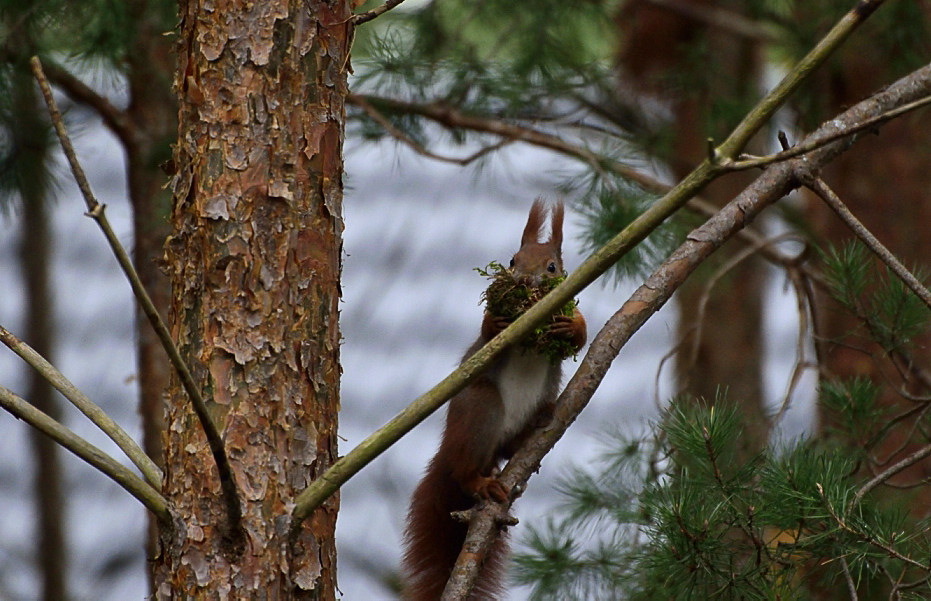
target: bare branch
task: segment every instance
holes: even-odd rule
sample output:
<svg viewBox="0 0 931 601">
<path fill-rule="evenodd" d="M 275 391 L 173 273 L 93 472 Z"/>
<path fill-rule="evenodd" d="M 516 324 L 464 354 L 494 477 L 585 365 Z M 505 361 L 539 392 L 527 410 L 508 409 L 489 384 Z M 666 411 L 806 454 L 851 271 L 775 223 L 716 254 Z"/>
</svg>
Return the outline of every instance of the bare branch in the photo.
<svg viewBox="0 0 931 601">
<path fill-rule="evenodd" d="M 711 5 L 702 5 L 686 2 L 682 0 L 647 0 L 647 4 L 674 12 L 694 21 L 732 33 L 746 38 L 768 42 L 777 41 L 776 37 L 772 31 L 759 23 L 736 12 Z"/>
<path fill-rule="evenodd" d="M 530 126 L 497 118 L 465 113 L 459 109 L 442 103 L 434 103 L 424 104 L 362 94 L 350 94 L 347 98 L 347 103 L 364 109 L 364 105 L 381 106 L 393 111 L 420 116 L 450 129 L 462 129 L 493 134 L 510 141 L 521 142 L 560 153 L 580 160 L 590 165 L 598 172 L 608 171 L 615 173 L 652 191 L 666 193 L 671 187 L 624 163 L 601 155 L 583 146 L 569 142 L 560 137 Z"/>
<path fill-rule="evenodd" d="M 816 193 L 867 246 L 894 273 L 901 279 L 903 283 L 919 297 L 927 305 L 931 309 L 931 293 L 853 214 L 827 184 L 821 178 L 816 178 L 805 182 L 806 186 Z"/>
<path fill-rule="evenodd" d="M 359 25 L 365 23 L 374 19 L 401 4 L 405 0 L 388 0 L 384 4 L 379 6 L 374 9 L 354 15 L 352 18 L 353 25 Z"/>
<path fill-rule="evenodd" d="M 165 524 L 171 523 L 167 501 L 161 494 L 141 478 L 96 447 L 80 437 L 5 387 L 0 386 L 0 406 L 16 417 L 25 421 L 42 432 L 113 480 L 142 503 Z"/>
<path fill-rule="evenodd" d="M 908 456 L 897 462 L 871 479 L 858 490 L 848 507 L 848 511 L 862 500 L 865 495 L 881 484 L 883 484 L 893 476 L 898 473 L 931 455 L 931 444 L 922 447 Z"/>
<path fill-rule="evenodd" d="M 504 528 L 518 524 L 518 520 L 509 514 L 507 505 L 490 501 L 486 501 L 476 506 L 464 511 L 453 512 L 453 519 L 470 524 L 462 549 L 461 555 L 465 560 L 457 563 L 439 601 L 459 601 L 469 598 L 469 590 L 464 588 L 466 580 L 460 576 L 480 570 L 488 557 L 489 548 L 484 545 L 484 540 L 477 534 L 482 531 L 487 521 L 489 527 L 501 532 Z"/>
<path fill-rule="evenodd" d="M 0 325 L 0 341 L 23 359 L 106 434 L 127 456 L 138 468 L 149 483 L 157 490 L 161 490 L 162 471 L 145 453 L 141 447 L 105 412 L 85 395 L 59 371 L 33 349 Z"/>
<path fill-rule="evenodd" d="M 762 167 L 810 152 L 828 143 L 853 136 L 859 133 L 873 128 L 897 117 L 931 104 L 931 94 L 916 101 L 889 111 L 875 117 L 856 124 L 845 130 L 836 132 L 823 140 L 814 140 L 799 144 L 768 156 L 742 158 L 731 164 L 729 168 L 736 171 L 758 167 Z M 784 133 L 780 131 L 780 140 L 784 138 Z"/>
<path fill-rule="evenodd" d="M 241 532 L 241 510 L 237 487 L 222 439 L 216 426 L 210 417 L 207 407 L 190 371 L 174 343 L 168 330 L 140 280 L 127 253 L 123 248 L 105 215 L 105 206 L 98 202 L 92 191 L 72 145 L 38 57 L 33 57 L 30 62 L 35 77 L 40 86 L 61 144 L 88 209 L 87 214 L 96 221 L 104 234 L 129 281 L 136 298 L 166 351 L 191 401 L 195 413 L 204 431 L 218 469 L 221 489 L 229 516 L 231 532 Z"/>
<path fill-rule="evenodd" d="M 394 125 L 363 96 L 356 95 L 356 104 L 366 112 L 370 118 L 381 126 L 395 139 L 407 145 L 419 154 L 435 160 L 465 166 L 477 160 L 488 153 L 495 151 L 509 144 L 512 140 L 506 139 L 496 144 L 484 147 L 472 154 L 463 158 L 448 157 L 428 150 Z"/>
<path fill-rule="evenodd" d="M 859 598 L 857 593 L 856 586 L 853 580 L 846 557 L 841 556 L 840 559 L 843 573 L 847 587 L 848 593 L 851 601 L 858 601 Z"/>
</svg>

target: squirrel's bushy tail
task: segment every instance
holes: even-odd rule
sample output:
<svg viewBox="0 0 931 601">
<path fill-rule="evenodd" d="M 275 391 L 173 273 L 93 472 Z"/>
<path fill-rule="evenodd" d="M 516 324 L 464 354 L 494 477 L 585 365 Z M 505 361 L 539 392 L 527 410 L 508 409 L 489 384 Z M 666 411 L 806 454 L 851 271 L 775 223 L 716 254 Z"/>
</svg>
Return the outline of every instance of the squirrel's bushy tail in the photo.
<svg viewBox="0 0 931 601">
<path fill-rule="evenodd" d="M 467 524 L 455 521 L 450 516 L 450 512 L 467 510 L 475 504 L 474 500 L 463 492 L 436 456 L 428 467 L 424 477 L 413 494 L 405 535 L 405 550 L 402 567 L 403 585 L 402 598 L 406 601 L 439 601 L 466 536 Z M 506 533 L 502 532 L 490 552 L 469 598 L 474 601 L 495 600 L 500 592 L 505 558 L 507 554 Z"/>
</svg>

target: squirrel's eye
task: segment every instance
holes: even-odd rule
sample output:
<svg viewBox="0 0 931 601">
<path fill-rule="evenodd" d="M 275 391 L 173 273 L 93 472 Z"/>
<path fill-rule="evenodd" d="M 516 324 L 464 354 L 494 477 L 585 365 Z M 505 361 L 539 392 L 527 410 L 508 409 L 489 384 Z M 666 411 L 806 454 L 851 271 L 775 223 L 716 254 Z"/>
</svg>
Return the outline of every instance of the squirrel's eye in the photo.
<svg viewBox="0 0 931 601">
<path fill-rule="evenodd" d="M 509 265 L 510 268 L 513 268 L 515 264 L 515 262 L 513 258 L 511 258 Z"/>
<path fill-rule="evenodd" d="M 550 262 L 548 266 L 547 265 L 547 270 L 551 273 L 555 273 L 556 271 L 556 266 L 555 262 Z"/>
</svg>

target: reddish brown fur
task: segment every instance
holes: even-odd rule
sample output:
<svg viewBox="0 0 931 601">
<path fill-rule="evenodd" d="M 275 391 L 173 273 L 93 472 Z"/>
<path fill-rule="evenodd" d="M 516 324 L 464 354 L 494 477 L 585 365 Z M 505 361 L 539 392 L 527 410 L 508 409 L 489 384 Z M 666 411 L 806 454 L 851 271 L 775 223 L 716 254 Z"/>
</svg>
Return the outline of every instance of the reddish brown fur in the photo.
<svg viewBox="0 0 931 601">
<path fill-rule="evenodd" d="M 520 423 L 516 432 L 503 432 L 508 408 L 506 402 L 527 403 L 526 399 L 504 400 L 498 387 L 500 378 L 517 378 L 523 387 L 522 371 L 508 370 L 508 362 L 514 351 L 506 351 L 483 375 L 451 399 L 441 444 L 413 495 L 405 538 L 404 573 L 405 577 L 404 598 L 410 601 L 435 601 L 439 599 L 464 541 L 467 526 L 450 518 L 450 512 L 469 509 L 478 498 L 506 501 L 510 491 L 491 474 L 498 461 L 509 457 L 538 421 L 552 411 L 561 375 L 561 366 L 541 357 L 546 363 L 546 378 L 542 396 L 535 401 L 536 412 Z M 520 250 L 513 256 L 512 271 L 516 276 L 534 279 L 563 273 L 561 254 L 563 207 L 560 203 L 553 210 L 551 235 L 545 244 L 539 241 L 546 214 L 544 203 L 538 200 L 533 203 L 522 237 Z M 507 550 L 506 536 L 502 533 L 486 560 L 470 599 L 477 600 L 494 599 L 500 590 L 500 582 Z M 580 312 L 571 317 L 559 316 L 551 327 L 551 331 L 570 339 L 579 349 L 586 340 L 585 322 Z M 507 321 L 486 313 L 479 337 L 466 353 L 466 359 L 508 325 Z"/>
</svg>

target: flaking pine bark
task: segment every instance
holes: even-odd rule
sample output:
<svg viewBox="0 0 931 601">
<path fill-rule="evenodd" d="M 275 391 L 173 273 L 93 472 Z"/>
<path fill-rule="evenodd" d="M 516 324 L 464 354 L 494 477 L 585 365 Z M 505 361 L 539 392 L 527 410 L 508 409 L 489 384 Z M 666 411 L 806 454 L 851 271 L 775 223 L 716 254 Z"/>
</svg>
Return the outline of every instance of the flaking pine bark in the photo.
<svg viewBox="0 0 931 601">
<path fill-rule="evenodd" d="M 175 526 L 161 531 L 161 548 L 154 567 L 157 599 L 335 599 L 335 557 L 334 532 L 339 496 L 333 496 L 293 530 L 290 515 L 294 497 L 335 460 L 339 380 L 338 310 L 342 221 L 342 153 L 347 72 L 352 23 L 349 2 L 270 2 L 234 4 L 215 10 L 193 1 L 182 2 L 176 85 L 180 103 L 179 140 L 175 152 L 174 203 L 166 252 L 172 285 L 171 327 L 224 441 L 236 497 L 230 501 L 204 435 L 179 384 L 173 380 L 167 411 L 164 492 L 175 509 Z"/>
</svg>

